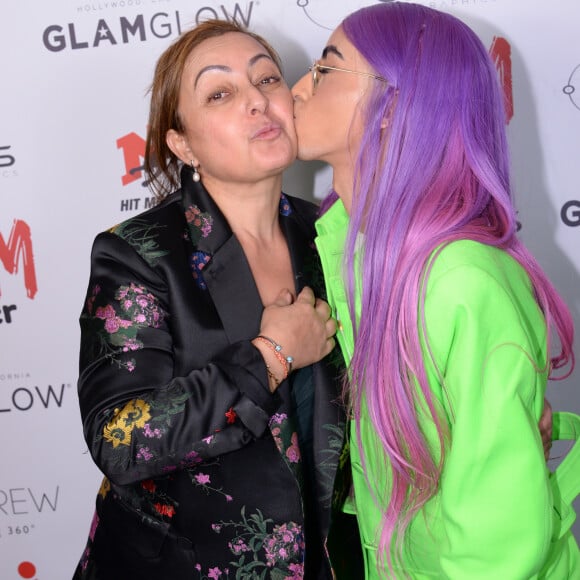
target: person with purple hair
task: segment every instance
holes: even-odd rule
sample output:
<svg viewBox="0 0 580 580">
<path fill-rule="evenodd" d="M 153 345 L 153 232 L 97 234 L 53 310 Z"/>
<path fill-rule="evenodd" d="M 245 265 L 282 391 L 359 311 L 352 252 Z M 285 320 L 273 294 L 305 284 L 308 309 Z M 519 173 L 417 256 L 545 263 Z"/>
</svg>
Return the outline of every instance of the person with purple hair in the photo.
<svg viewBox="0 0 580 580">
<path fill-rule="evenodd" d="M 510 182 L 504 106 L 495 68 L 481 42 L 470 28 L 453 16 L 417 4 L 390 2 L 364 8 L 349 15 L 333 33 L 320 58 L 293 89 L 300 159 L 325 161 L 333 168 L 333 190 L 318 221 L 316 245 L 321 256 L 329 301 L 339 322 L 337 338 L 348 365 L 347 397 L 350 410 L 350 447 L 352 490 L 342 509 L 357 515 L 365 557 L 366 577 L 479 579 L 580 578 L 580 557 L 570 528 L 575 516 L 571 504 L 580 487 L 580 446 L 576 444 L 554 474 L 547 469 L 537 424 L 542 411 L 547 380 L 567 377 L 574 367 L 572 318 L 570 312 L 534 258 L 516 237 L 516 216 Z M 569 413 L 554 414 L 554 438 L 575 439 L 580 432 L 580 417 Z"/>
</svg>

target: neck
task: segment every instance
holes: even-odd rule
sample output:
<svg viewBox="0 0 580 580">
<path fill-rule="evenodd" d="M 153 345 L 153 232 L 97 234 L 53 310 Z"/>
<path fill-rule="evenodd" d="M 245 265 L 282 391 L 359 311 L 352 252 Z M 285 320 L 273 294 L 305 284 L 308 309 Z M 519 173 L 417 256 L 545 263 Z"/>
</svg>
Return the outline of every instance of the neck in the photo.
<svg viewBox="0 0 580 580">
<path fill-rule="evenodd" d="M 210 180 L 204 181 L 204 185 L 225 217 L 234 233 L 239 238 L 252 238 L 268 242 L 279 232 L 278 211 L 283 176 L 279 175 L 257 183 L 217 183 Z"/>
<path fill-rule="evenodd" d="M 351 210 L 353 191 L 353 187 L 354 179 L 351 171 L 338 170 L 333 167 L 333 188 L 343 203 L 346 211 L 350 216 Z"/>
</svg>

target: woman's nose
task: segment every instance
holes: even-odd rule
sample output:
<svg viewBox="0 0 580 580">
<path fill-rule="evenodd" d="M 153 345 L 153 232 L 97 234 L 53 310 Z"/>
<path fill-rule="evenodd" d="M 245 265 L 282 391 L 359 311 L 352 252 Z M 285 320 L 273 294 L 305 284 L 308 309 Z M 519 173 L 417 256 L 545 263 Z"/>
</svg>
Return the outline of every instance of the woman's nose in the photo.
<svg viewBox="0 0 580 580">
<path fill-rule="evenodd" d="M 248 108 L 251 114 L 262 113 L 262 114 L 266 112 L 269 105 L 269 101 L 266 95 L 256 87 L 253 85 L 249 92 L 248 99 Z"/>
<path fill-rule="evenodd" d="M 304 99 L 306 97 L 310 94 L 311 84 L 311 75 L 308 71 L 295 83 L 291 90 L 292 95 L 294 100 Z"/>
</svg>

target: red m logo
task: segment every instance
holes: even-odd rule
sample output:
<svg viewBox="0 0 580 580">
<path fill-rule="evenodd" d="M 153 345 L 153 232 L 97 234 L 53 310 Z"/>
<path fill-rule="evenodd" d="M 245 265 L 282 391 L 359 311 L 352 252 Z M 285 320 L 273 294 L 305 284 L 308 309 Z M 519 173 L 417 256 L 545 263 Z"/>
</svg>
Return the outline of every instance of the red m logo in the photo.
<svg viewBox="0 0 580 580">
<path fill-rule="evenodd" d="M 0 260 L 8 273 L 13 274 L 18 272 L 18 265 L 21 260 L 23 265 L 24 275 L 24 281 L 28 298 L 33 299 L 37 292 L 37 285 L 32 246 L 31 232 L 27 223 L 21 220 L 14 220 L 13 226 L 7 244 L 0 232 Z"/>
</svg>

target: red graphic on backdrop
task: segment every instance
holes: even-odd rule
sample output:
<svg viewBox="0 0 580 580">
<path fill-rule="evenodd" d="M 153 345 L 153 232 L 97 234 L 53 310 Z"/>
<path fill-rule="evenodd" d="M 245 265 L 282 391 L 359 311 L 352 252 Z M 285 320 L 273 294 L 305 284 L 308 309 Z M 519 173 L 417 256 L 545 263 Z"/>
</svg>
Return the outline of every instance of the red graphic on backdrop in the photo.
<svg viewBox="0 0 580 580">
<path fill-rule="evenodd" d="M 36 573 L 36 568 L 34 564 L 28 561 L 24 561 L 19 564 L 18 568 L 18 572 L 21 577 L 25 579 L 30 579 L 34 577 Z"/>
<path fill-rule="evenodd" d="M 31 231 L 27 223 L 21 220 L 14 220 L 13 226 L 8 239 L 7 244 L 0 232 L 0 259 L 6 271 L 11 274 L 17 273 L 19 262 L 23 263 L 24 281 L 28 298 L 33 299 L 37 292 L 37 285 L 35 268 L 33 254 Z"/>
<path fill-rule="evenodd" d="M 122 149 L 124 158 L 125 169 L 126 173 L 121 177 L 123 186 L 127 185 L 132 182 L 142 177 L 143 161 L 145 154 L 146 141 L 134 132 L 132 132 L 116 140 L 117 148 Z"/>
<path fill-rule="evenodd" d="M 500 82 L 503 89 L 506 117 L 506 123 L 510 122 L 514 114 L 512 82 L 511 47 L 509 43 L 505 38 L 499 37 L 494 37 L 492 44 L 489 50 L 490 55 L 495 64 L 499 77 Z"/>
</svg>

